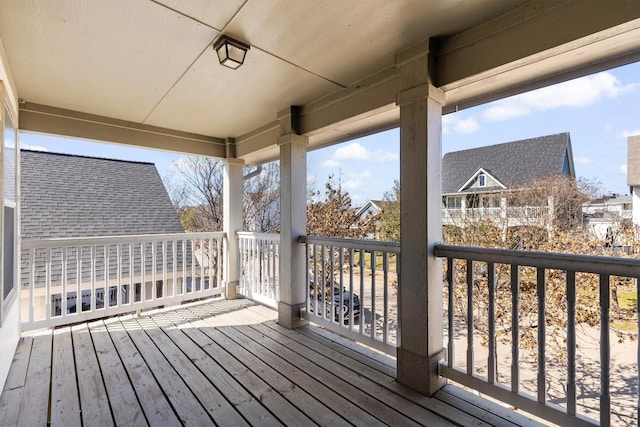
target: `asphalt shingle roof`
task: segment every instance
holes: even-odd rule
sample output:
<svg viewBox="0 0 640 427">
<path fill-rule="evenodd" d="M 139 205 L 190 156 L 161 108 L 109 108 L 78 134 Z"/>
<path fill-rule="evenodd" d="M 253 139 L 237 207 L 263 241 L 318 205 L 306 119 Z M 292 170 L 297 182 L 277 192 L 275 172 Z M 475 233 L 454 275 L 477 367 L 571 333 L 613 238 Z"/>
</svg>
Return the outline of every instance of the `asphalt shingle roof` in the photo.
<svg viewBox="0 0 640 427">
<path fill-rule="evenodd" d="M 569 132 L 539 137 L 448 153 L 444 155 L 442 166 L 442 194 L 456 193 L 481 168 L 497 179 L 508 188 L 540 178 L 555 173 L 562 173 L 567 155 L 572 175 L 574 174 L 571 156 L 571 144 Z"/>
<path fill-rule="evenodd" d="M 184 231 L 154 164 L 150 163 L 117 160 L 23 150 L 20 157 L 21 191 L 21 225 L 23 239 L 152 234 L 180 233 Z"/>
</svg>

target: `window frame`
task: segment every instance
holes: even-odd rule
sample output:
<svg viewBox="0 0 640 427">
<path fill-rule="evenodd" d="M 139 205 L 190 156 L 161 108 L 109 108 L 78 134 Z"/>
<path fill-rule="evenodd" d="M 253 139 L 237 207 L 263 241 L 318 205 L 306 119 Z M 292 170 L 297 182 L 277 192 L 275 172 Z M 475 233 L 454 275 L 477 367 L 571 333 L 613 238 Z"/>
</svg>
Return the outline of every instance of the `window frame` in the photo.
<svg viewBox="0 0 640 427">
<path fill-rule="evenodd" d="M 17 115 L 12 109 L 8 99 L 4 82 L 0 81 L 0 116 L 0 126 L 2 130 L 2 138 L 0 142 L 0 161 L 2 165 L 2 175 L 0 179 L 0 200 L 2 204 L 0 211 L 0 225 L 3 237 L 0 242 L 0 327 L 4 324 L 7 314 L 18 299 L 19 289 L 19 265 L 16 261 L 19 257 L 19 206 L 19 151 Z M 6 236 L 6 208 L 10 208 L 13 215 L 13 265 L 12 286 L 5 296 L 5 256 L 7 252 L 5 247 L 4 236 Z M 5 140 L 7 131 L 13 132 L 14 148 L 13 152 L 15 165 L 13 172 L 14 178 L 13 183 L 15 187 L 13 194 L 15 200 L 5 199 L 5 157 L 6 153 Z M 7 129 L 7 123 L 11 125 Z"/>
</svg>

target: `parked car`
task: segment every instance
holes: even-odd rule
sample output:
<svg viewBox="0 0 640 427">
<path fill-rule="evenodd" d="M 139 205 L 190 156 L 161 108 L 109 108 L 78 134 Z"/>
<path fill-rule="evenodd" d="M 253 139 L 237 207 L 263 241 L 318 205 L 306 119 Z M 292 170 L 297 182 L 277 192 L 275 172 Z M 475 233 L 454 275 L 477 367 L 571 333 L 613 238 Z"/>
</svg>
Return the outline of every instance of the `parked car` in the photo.
<svg viewBox="0 0 640 427">
<path fill-rule="evenodd" d="M 325 293 L 331 292 L 333 297 L 333 313 L 335 321 L 340 322 L 341 312 L 345 323 L 354 322 L 358 322 L 361 308 L 359 296 L 346 290 L 337 280 L 331 280 L 333 287 L 325 286 Z M 324 302 L 327 317 L 331 315 L 331 300 L 324 297 L 322 290 L 322 284 L 316 285 L 315 274 L 309 273 L 309 310 L 312 314 L 316 306 L 320 308 Z M 351 307 L 353 307 L 353 311 L 350 313 Z"/>
</svg>

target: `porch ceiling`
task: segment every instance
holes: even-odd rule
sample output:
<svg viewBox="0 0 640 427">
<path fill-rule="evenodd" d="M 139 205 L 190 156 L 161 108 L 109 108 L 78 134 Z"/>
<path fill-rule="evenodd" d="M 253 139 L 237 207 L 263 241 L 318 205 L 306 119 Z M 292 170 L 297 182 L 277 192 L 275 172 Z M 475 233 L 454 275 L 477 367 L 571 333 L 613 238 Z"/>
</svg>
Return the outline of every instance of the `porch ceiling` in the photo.
<svg viewBox="0 0 640 427">
<path fill-rule="evenodd" d="M 0 4 L 0 36 L 18 96 L 27 102 L 21 109 L 20 128 L 29 130 L 225 157 L 224 139 L 236 138 L 236 155 L 251 164 L 276 156 L 277 113 L 294 105 L 302 107 L 301 132 L 310 136 L 310 146 L 324 145 L 397 124 L 395 101 L 398 84 L 396 54 L 433 37 L 432 48 L 439 60 L 434 82 L 452 94 L 447 102 L 463 107 L 488 98 L 487 90 L 513 90 L 520 85 L 559 76 L 569 71 L 577 73 L 588 64 L 600 66 L 638 58 L 640 4 L 634 0 L 617 2 L 619 11 L 596 13 L 608 7 L 576 5 L 572 2 L 552 4 L 519 0 L 434 0 L 370 1 L 211 0 L 93 1 L 3 0 Z M 606 41 L 616 35 L 617 49 L 585 55 L 580 46 L 573 46 L 575 61 L 552 68 L 536 69 L 541 52 L 551 52 L 543 58 L 563 58 L 568 49 L 558 48 L 593 34 Z M 245 64 L 236 71 L 220 66 L 210 44 L 223 32 L 251 44 Z M 553 30 L 543 35 L 539 29 L 553 25 Z M 429 49 L 428 41 L 416 49 L 423 52 Z M 585 25 L 568 25 L 571 18 Z M 625 29 L 610 30 L 626 23 Z"/>
</svg>

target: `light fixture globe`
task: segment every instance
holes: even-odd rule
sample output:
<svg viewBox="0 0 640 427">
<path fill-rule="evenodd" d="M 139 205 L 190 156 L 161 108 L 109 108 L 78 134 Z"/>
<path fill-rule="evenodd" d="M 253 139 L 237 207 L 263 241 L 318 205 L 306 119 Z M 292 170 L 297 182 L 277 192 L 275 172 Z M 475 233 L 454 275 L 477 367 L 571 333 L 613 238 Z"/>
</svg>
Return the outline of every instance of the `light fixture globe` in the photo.
<svg viewBox="0 0 640 427">
<path fill-rule="evenodd" d="M 250 46 L 225 35 L 221 35 L 213 44 L 213 48 L 217 53 L 220 64 L 232 69 L 237 69 L 243 64 L 246 53 L 250 48 Z"/>
</svg>

